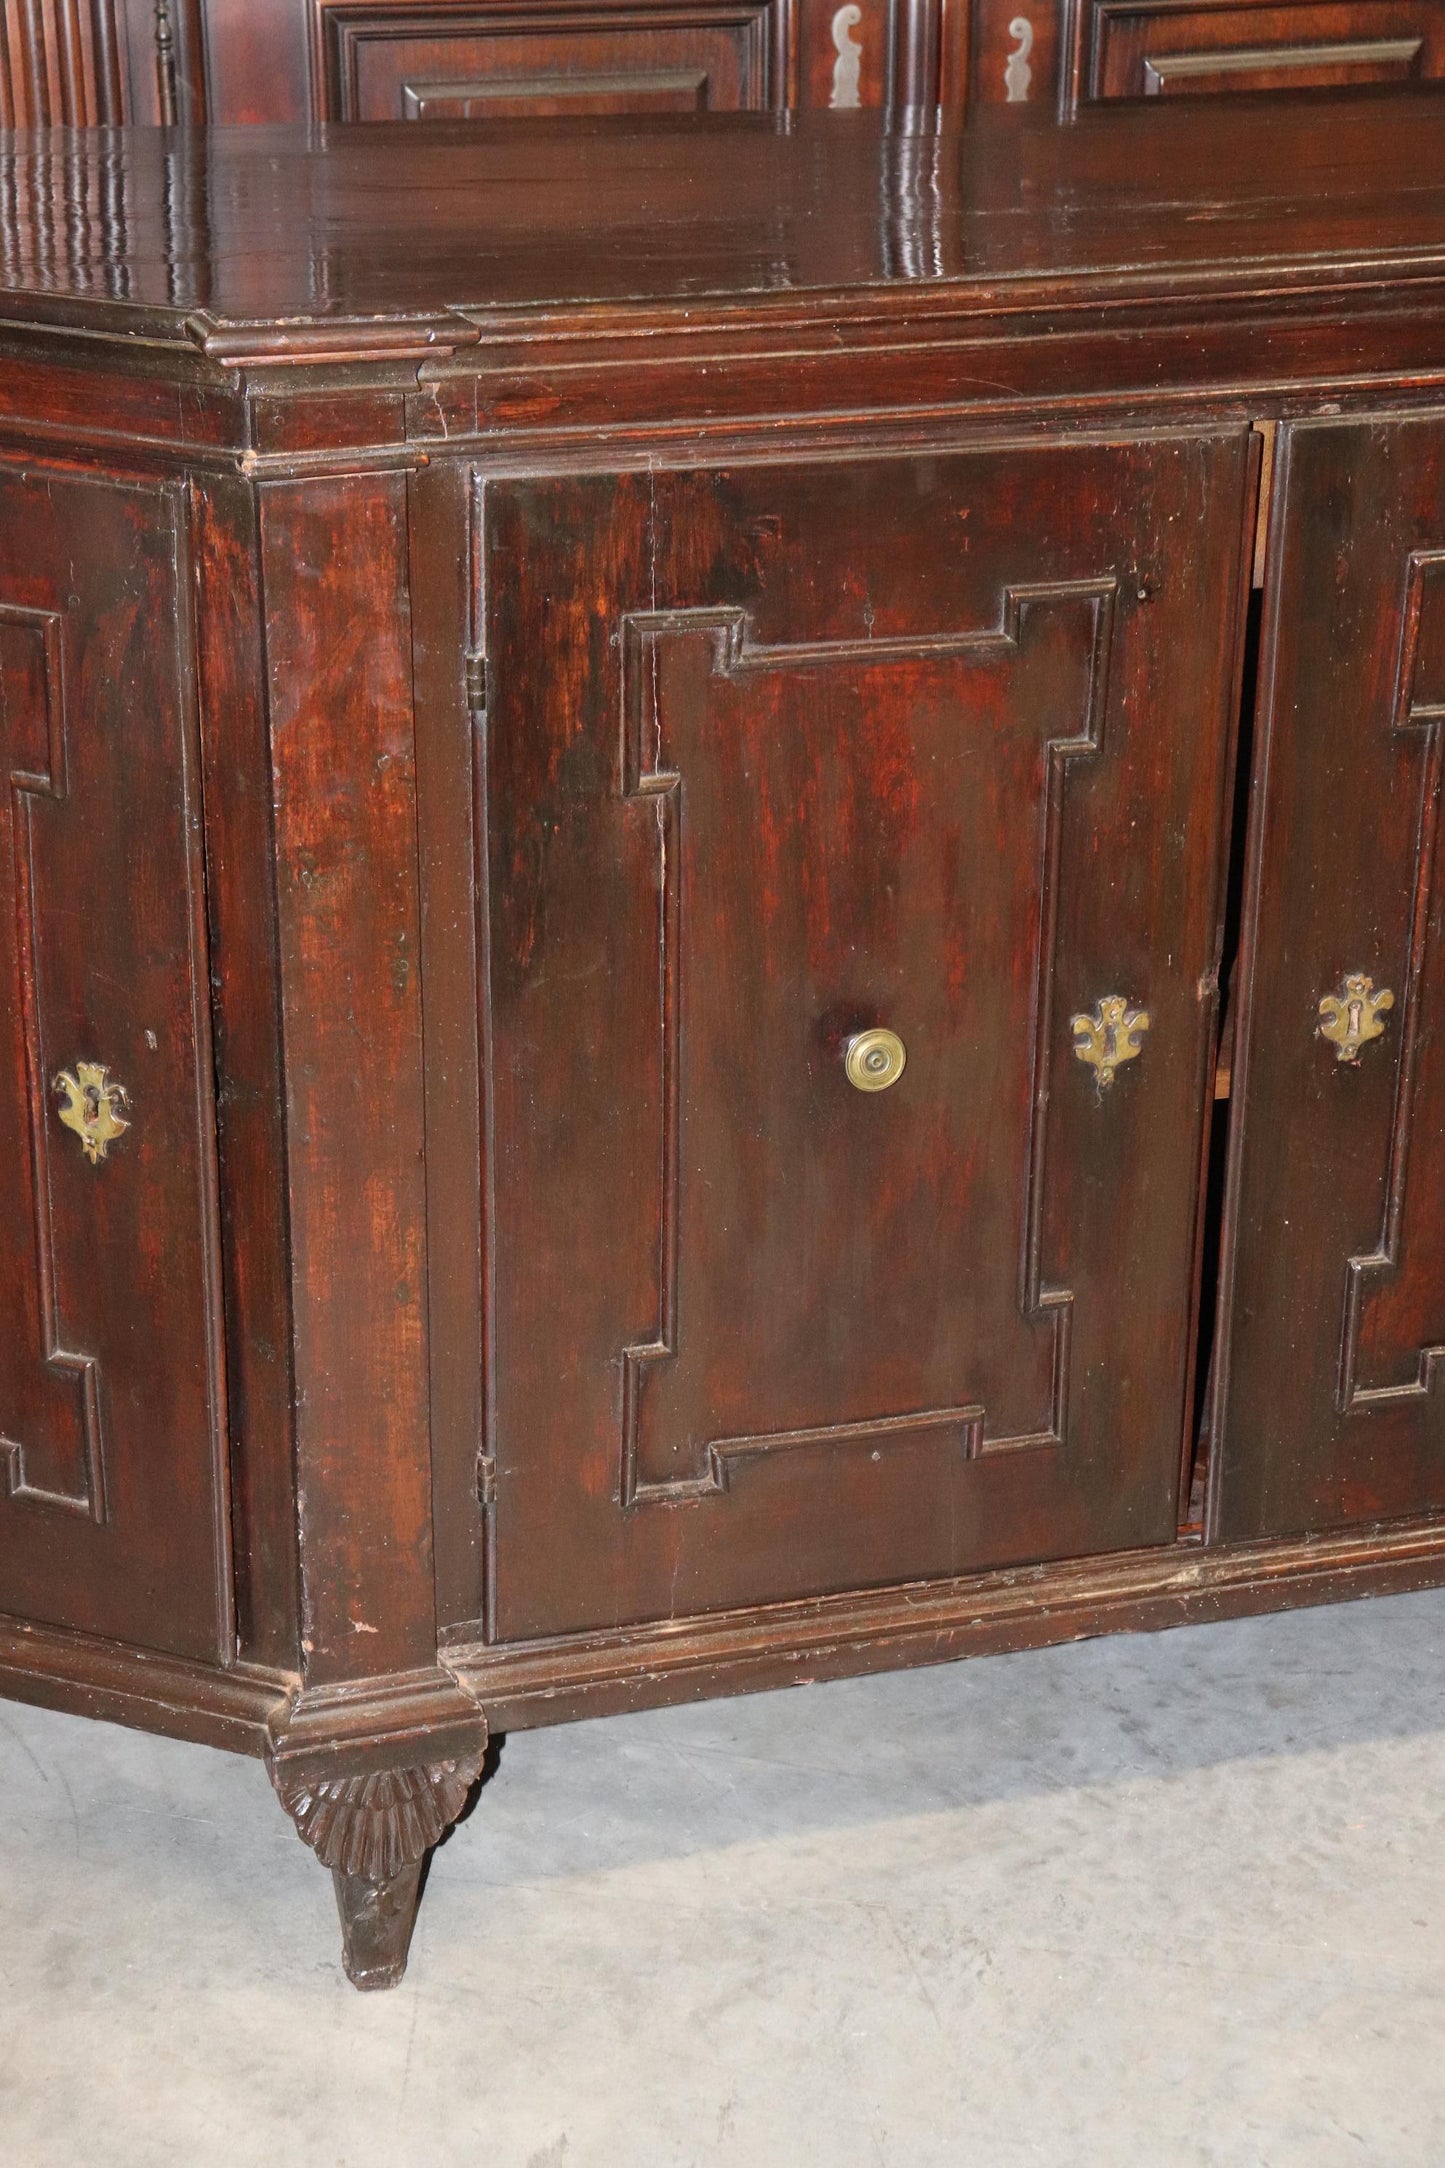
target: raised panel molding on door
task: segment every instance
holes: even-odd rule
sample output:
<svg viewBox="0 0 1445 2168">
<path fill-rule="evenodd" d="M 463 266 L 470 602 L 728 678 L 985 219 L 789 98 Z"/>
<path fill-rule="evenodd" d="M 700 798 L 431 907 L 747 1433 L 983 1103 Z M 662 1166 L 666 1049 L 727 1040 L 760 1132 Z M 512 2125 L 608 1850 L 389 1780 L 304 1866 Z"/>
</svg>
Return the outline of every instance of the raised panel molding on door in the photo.
<svg viewBox="0 0 1445 2168">
<path fill-rule="evenodd" d="M 1414 863 L 1410 881 L 1408 958 L 1396 1007 L 1399 1036 L 1395 1104 L 1389 1143 L 1383 1223 L 1378 1243 L 1369 1253 L 1349 1259 L 1338 1402 L 1343 1413 L 1430 1394 L 1445 1347 L 1445 1189 L 1445 1139 L 1440 1124 L 1416 1121 L 1433 923 L 1438 917 L 1442 727 L 1445 720 L 1445 550 L 1412 553 L 1404 586 L 1399 674 L 1391 728 L 1423 737 Z"/>
<path fill-rule="evenodd" d="M 77 1512 L 99 1524 L 106 1520 L 101 1382 L 95 1357 L 61 1345 L 50 1155 L 53 1098 L 41 1049 L 37 997 L 37 948 L 31 802 L 39 797 L 63 806 L 68 795 L 64 685 L 58 612 L 17 609 L 0 602 L 0 716 L 8 726 L 6 752 L 21 763 L 10 768 L 8 860 L 13 874 L 14 969 L 11 978 L 23 1049 L 22 1072 L 28 1151 L 15 1153 L 12 1178 L 29 1177 L 34 1234 L 33 1329 L 30 1340 L 68 1415 L 64 1434 L 4 1436 L 7 1409 L 0 1405 L 0 1466 L 9 1495 L 50 1509 Z"/>
<path fill-rule="evenodd" d="M 705 67 L 678 69 L 637 69 L 630 72 L 585 74 L 573 78 L 554 74 L 502 76 L 494 80 L 406 82 L 402 85 L 403 118 L 414 120 L 505 118 L 510 115 L 569 114 L 578 116 L 627 112 L 699 112 L 709 109 L 710 74 Z"/>
<path fill-rule="evenodd" d="M 1445 4 L 1440 0 L 1082 0 L 1074 13 L 1066 75 L 1069 105 L 1143 96 L 1183 96 L 1338 87 L 1436 77 L 1445 71 Z"/>
<path fill-rule="evenodd" d="M 1282 434 L 1266 625 L 1245 963 L 1235 1063 L 1230 1218 L 1235 1252 L 1222 1319 L 1223 1423 L 1213 1476 L 1212 1529 L 1242 1539 L 1445 1507 L 1445 1408 L 1433 1386 L 1445 1335 L 1445 1072 L 1440 1037 L 1445 1008 L 1445 886 L 1439 868 L 1445 673 L 1445 420 L 1429 416 L 1295 427 Z"/>
<path fill-rule="evenodd" d="M 1050 1066 L 1048 1036 L 1056 1006 L 1054 977 L 1060 843 L 1066 764 L 1099 751 L 1117 583 L 1110 581 L 1006 592 L 997 631 L 766 647 L 750 644 L 744 613 L 701 609 L 631 615 L 623 623 L 624 796 L 650 806 L 657 831 L 660 1116 L 658 1270 L 661 1297 L 656 1333 L 646 1342 L 624 1348 L 620 1498 L 624 1506 L 654 1501 L 675 1503 L 727 1490 L 733 1470 L 765 1454 L 791 1449 L 871 1449 L 875 1460 L 895 1444 L 950 1434 L 960 1455 L 1062 1448 L 1069 1395 L 1069 1356 L 1073 1293 L 1045 1285 L 1040 1246 Z M 1025 620 L 1050 605 L 1080 613 L 1081 699 L 1074 729 L 1067 728 L 1068 710 L 1048 719 L 1039 836 L 1040 934 L 1028 1058 L 1035 1084 L 1026 1145 L 1019 1314 L 1026 1329 L 1047 1323 L 1052 1335 L 1045 1402 L 1034 1422 L 1005 1435 L 990 1430 L 984 1402 L 880 1413 L 869 1418 L 709 1437 L 701 1456 L 646 1447 L 645 1383 L 660 1365 L 676 1362 L 681 1234 L 682 958 L 688 939 L 681 906 L 683 772 L 667 763 L 674 735 L 668 693 L 690 691 L 686 661 L 675 677 L 664 649 L 674 642 L 695 642 L 711 675 L 738 684 L 750 675 L 851 669 L 869 672 L 911 662 L 953 662 L 980 670 L 1007 671 L 1020 665 Z"/>
<path fill-rule="evenodd" d="M 229 1661 L 233 1645 L 215 1145 L 194 724 L 182 697 L 182 499 L 174 492 L 0 468 L 0 1048 L 0 1138 L 5 1180 L 23 1200 L 0 1239 L 0 1609 L 189 1656 Z"/>
<path fill-rule="evenodd" d="M 1063 444 L 557 480 L 488 479 L 480 517 L 486 593 L 484 1046 L 490 1329 L 489 1499 L 498 1563 L 492 1630 L 504 1639 L 1170 1540 L 1184 1419 L 1197 1160 L 1209 1061 L 1223 792 L 1245 524 L 1246 438 L 1232 433 L 1105 446 Z M 887 1089 L 857 1090 L 849 1050 L 869 1033 L 886 1035 Z"/>
<path fill-rule="evenodd" d="M 313 102 L 320 119 L 417 121 L 547 114 L 756 110 L 796 103 L 797 23 L 794 0 L 681 0 L 663 10 L 645 0 L 617 0 L 611 5 L 560 5 L 551 0 L 312 0 Z"/>
</svg>

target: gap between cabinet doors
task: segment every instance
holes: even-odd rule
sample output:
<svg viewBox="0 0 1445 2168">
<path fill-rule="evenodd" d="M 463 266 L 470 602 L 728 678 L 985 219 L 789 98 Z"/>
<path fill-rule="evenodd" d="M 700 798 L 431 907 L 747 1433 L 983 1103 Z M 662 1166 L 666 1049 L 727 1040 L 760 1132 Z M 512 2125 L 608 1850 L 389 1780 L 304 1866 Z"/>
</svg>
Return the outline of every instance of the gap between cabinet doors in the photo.
<svg viewBox="0 0 1445 2168">
<path fill-rule="evenodd" d="M 1275 481 L 1278 422 L 1261 418 L 1251 425 L 1258 447 L 1252 510 L 1252 567 L 1239 675 L 1238 727 L 1223 904 L 1223 925 L 1219 972 L 1219 1030 L 1215 1063 L 1212 1112 L 1208 1125 L 1203 1167 L 1197 1319 L 1198 1341 L 1192 1402 L 1187 1416 L 1180 1498 L 1180 1540 L 1201 1543 L 1215 1415 L 1217 1309 L 1223 1260 L 1223 1229 L 1228 1131 L 1233 1092 L 1236 1013 L 1236 973 L 1241 931 L 1249 805 L 1254 773 L 1254 743 L 1263 602 Z"/>
</svg>

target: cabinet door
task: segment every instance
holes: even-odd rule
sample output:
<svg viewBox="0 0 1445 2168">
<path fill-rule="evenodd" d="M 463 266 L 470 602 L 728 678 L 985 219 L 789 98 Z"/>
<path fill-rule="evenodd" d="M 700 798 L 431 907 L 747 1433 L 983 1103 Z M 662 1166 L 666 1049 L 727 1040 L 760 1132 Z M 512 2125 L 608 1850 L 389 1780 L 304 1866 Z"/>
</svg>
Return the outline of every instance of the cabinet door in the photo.
<svg viewBox="0 0 1445 2168">
<path fill-rule="evenodd" d="M 1266 621 L 1252 838 L 1252 924 L 1242 968 L 1231 1208 L 1237 1252 L 1224 1342 L 1228 1355 L 1213 1527 L 1222 1538 L 1279 1535 L 1445 1507 L 1445 1405 L 1435 1381 L 1445 1324 L 1445 876 L 1440 869 L 1441 720 L 1445 720 L 1445 417 L 1299 427 L 1282 432 Z"/>
<path fill-rule="evenodd" d="M 432 7 L 412 0 L 318 0 L 317 19 L 326 117 L 350 120 L 497 120 L 505 117 L 754 110 L 783 104 L 795 31 L 788 0 L 742 0 L 658 9 L 654 0 L 632 0 L 603 14 L 590 14 L 540 0 L 518 7 L 481 0 Z"/>
<path fill-rule="evenodd" d="M 1445 73 L 1445 7 L 1440 0 L 1083 0 L 1077 23 L 1075 102 L 1146 96 L 1195 96 L 1221 93 L 1290 91 L 1409 81 Z"/>
<path fill-rule="evenodd" d="M 487 1031 L 498 1631 L 510 1636 L 657 1617 L 1170 1540 L 1175 1526 L 1246 459 L 1236 434 L 487 485 L 484 516 L 489 616 Z M 848 1067 L 866 1031 L 895 1033 L 906 1061 L 895 1081 Z M 1111 1070 L 1081 1057 L 1137 1049 Z"/>
<path fill-rule="evenodd" d="M 177 499 L 159 490 L 0 471 L 0 1016 L 0 1611 L 204 1658 L 224 1653 L 227 1618 L 210 1069 L 206 1048 L 198 819 L 190 722 L 181 693 Z"/>
</svg>

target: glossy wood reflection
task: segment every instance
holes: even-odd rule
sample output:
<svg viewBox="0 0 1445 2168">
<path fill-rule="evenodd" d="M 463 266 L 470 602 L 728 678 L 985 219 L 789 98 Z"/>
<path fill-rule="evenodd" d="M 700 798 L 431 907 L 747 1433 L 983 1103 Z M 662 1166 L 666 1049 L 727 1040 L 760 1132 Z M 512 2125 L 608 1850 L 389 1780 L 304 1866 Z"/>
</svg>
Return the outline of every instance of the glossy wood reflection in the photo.
<svg viewBox="0 0 1445 2168">
<path fill-rule="evenodd" d="M 1397 277 L 1401 301 L 1445 259 L 1445 99 L 1420 90 L 1383 98 L 1339 92 L 1328 108 L 1241 100 L 1217 107 L 1132 105 L 1060 126 L 1045 116 L 986 115 L 921 133 L 863 112 L 808 116 L 726 115 L 464 125 L 19 135 L 0 160 L 0 311 L 25 317 L 14 295 L 40 289 L 66 296 L 68 320 L 86 322 L 85 303 L 123 298 L 164 318 L 172 334 L 218 356 L 295 350 L 443 358 L 492 319 L 509 340 L 489 359 L 522 372 L 546 345 L 508 312 L 542 308 L 548 327 L 596 303 L 612 304 L 624 325 L 640 307 L 744 303 L 760 312 L 748 340 L 795 294 L 839 297 L 839 323 L 856 327 L 866 294 L 919 287 L 922 313 L 1006 324 L 1012 311 L 1064 303 L 1083 281 L 1092 300 L 1130 295 L 1144 310 L 1131 328 L 1145 335 L 1171 318 L 1149 301 L 1210 291 L 1224 298 L 1354 284 L 1356 266 L 1372 263 Z M 1104 347 L 1074 368 L 1081 384 L 1104 365 Z M 1276 314 L 1267 319 L 1273 340 L 1300 334 Z M 648 335 L 659 342 L 676 319 L 647 318 Z M 1327 319 L 1318 369 L 1329 375 Z"/>
</svg>

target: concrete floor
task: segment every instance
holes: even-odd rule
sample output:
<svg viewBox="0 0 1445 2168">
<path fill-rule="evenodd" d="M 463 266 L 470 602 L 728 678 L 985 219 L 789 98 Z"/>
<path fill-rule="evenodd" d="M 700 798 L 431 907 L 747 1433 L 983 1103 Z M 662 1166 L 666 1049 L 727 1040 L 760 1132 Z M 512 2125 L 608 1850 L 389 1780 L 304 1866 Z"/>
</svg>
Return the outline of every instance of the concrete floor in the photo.
<svg viewBox="0 0 1445 2168">
<path fill-rule="evenodd" d="M 436 1857 L 407 1982 L 392 1994 L 361 1998 L 341 1978 L 329 1880 L 296 1841 L 254 1763 L 0 1703 L 0 2164 L 15 2168 L 540 2168 L 1174 2168 L 1442 2168 L 1445 2146 L 1445 1593 L 1132 1638 L 513 1737 L 475 1813 Z"/>
</svg>

